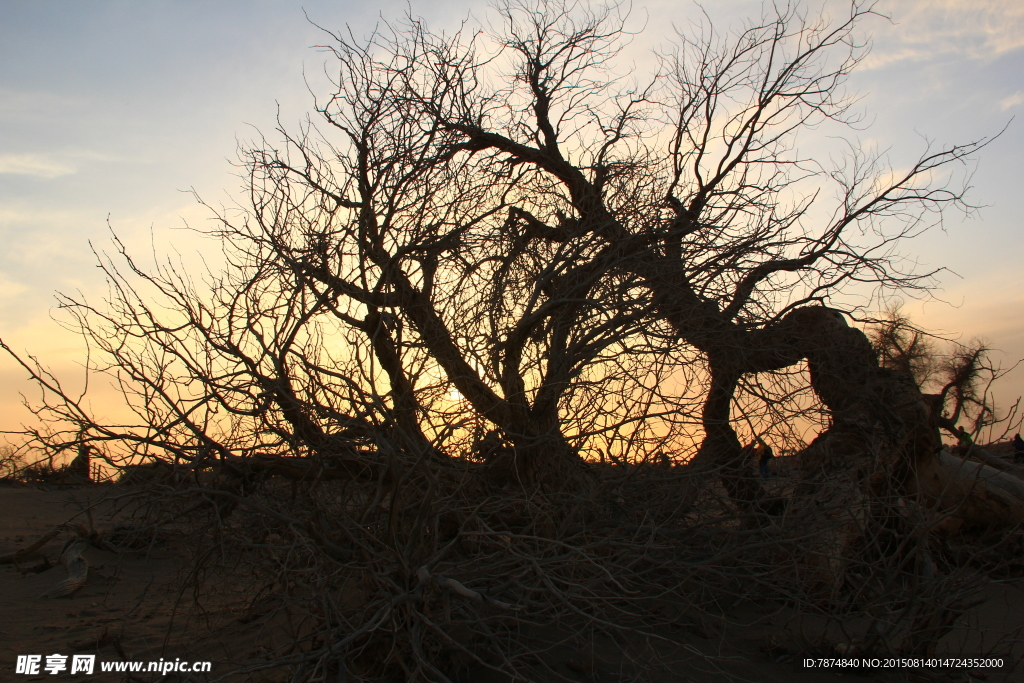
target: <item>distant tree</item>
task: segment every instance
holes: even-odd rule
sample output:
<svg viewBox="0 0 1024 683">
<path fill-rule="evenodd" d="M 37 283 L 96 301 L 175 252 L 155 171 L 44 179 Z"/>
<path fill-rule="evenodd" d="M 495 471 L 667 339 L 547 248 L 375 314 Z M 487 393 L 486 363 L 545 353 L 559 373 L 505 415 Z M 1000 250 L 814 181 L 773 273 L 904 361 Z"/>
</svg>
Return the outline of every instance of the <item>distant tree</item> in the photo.
<svg viewBox="0 0 1024 683">
<path fill-rule="evenodd" d="M 925 394 L 937 425 L 961 444 L 969 446 L 983 434 L 990 439 L 1001 439 L 1020 425 L 1019 401 L 1002 413 L 998 410 L 991 393 L 991 386 L 1010 371 L 993 364 L 989 357 L 990 349 L 979 340 L 966 344 L 946 342 L 944 351 L 935 339 L 916 327 L 898 308 L 890 308 L 882 320 L 871 328 L 869 334 L 881 365 L 910 375 Z M 992 430 L 1001 427 L 1000 433 Z"/>
</svg>

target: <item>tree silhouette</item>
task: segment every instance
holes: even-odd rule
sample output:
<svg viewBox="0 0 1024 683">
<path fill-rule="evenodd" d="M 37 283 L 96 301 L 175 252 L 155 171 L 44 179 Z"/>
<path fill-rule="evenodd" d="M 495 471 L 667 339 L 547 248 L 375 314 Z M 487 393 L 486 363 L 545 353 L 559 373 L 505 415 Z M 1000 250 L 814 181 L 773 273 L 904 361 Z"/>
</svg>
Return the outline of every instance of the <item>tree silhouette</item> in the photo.
<svg viewBox="0 0 1024 683">
<path fill-rule="evenodd" d="M 530 498 L 489 517 L 484 535 L 525 516 L 530 539 L 563 534 L 603 513 L 584 511 L 610 489 L 597 462 L 680 464 L 692 484 L 675 486 L 674 523 L 719 481 L 744 525 L 753 529 L 785 511 L 803 547 L 806 585 L 822 582 L 833 597 L 842 587 L 852 547 L 894 556 L 866 530 L 891 528 L 906 499 L 970 520 L 1020 522 L 1024 497 L 970 477 L 939 456 L 941 412 L 920 391 L 928 350 L 895 327 L 880 329 L 873 341 L 846 321 L 860 312 L 847 291 L 926 291 L 935 273 L 906 270 L 899 248 L 965 199 L 953 173 L 989 140 L 927 150 L 900 172 L 852 141 L 834 165 L 798 149 L 798 135 L 820 127 L 841 131 L 858 122 L 844 84 L 866 52 L 855 33 L 872 8 L 856 1 L 839 21 L 807 17 L 796 7 L 767 7 L 765 15 L 725 34 L 706 23 L 659 55 L 655 73 L 616 75 L 629 34 L 624 6 L 592 7 L 559 2 L 500 2 L 490 30 L 435 34 L 417 19 L 384 25 L 365 40 L 327 31 L 333 88 L 303 125 L 240 150 L 247 203 L 214 213 L 224 264 L 197 280 L 169 259 L 150 271 L 137 265 L 118 241 L 116 257 L 101 260 L 112 294 L 102 307 L 68 296 L 62 302 L 120 384 L 140 423 L 107 425 L 38 365 L 23 362 L 45 391 L 34 441 L 52 450 L 87 441 L 109 460 L 149 458 L 233 473 L 218 495 L 236 505 L 268 474 L 300 481 L 355 480 L 374 490 L 352 538 L 390 501 L 373 553 L 395 551 L 405 588 L 438 584 L 482 605 L 498 603 L 432 571 L 450 516 L 439 512 L 429 540 L 424 529 L 437 499 L 504 487 L 550 495 L 554 511 L 538 512 Z M 767 491 L 740 439 L 745 419 L 763 407 L 771 413 L 766 429 L 790 430 L 812 401 L 826 415 L 826 427 L 799 455 L 797 485 L 783 494 Z M 953 358 L 940 403 L 954 396 L 957 412 L 972 401 L 978 354 Z M 299 526 L 330 558 L 351 558 L 322 516 L 313 515 Z M 465 466 L 486 483 L 468 493 L 444 477 Z M 905 648 L 921 651 L 942 634 L 914 628 Z"/>
</svg>

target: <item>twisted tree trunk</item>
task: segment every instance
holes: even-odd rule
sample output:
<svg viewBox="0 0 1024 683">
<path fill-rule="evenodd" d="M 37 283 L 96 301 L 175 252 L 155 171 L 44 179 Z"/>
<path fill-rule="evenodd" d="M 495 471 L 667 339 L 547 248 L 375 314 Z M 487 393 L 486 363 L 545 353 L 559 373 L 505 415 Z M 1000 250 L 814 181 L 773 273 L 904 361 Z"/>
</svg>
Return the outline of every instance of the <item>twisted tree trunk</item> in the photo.
<svg viewBox="0 0 1024 683">
<path fill-rule="evenodd" d="M 810 500 L 827 481 L 833 504 L 839 494 L 853 512 L 852 524 L 873 498 L 893 494 L 910 498 L 921 496 L 925 503 L 973 525 L 1024 523 L 1024 483 L 1012 475 L 981 464 L 967 463 L 942 450 L 937 411 L 906 374 L 880 367 L 866 334 L 847 325 L 840 312 L 819 306 L 795 309 L 775 325 L 761 330 L 737 334 L 710 354 L 712 382 L 704 412 L 705 440 L 698 460 L 714 462 L 730 495 L 741 509 L 753 509 L 764 496 L 759 483 L 750 473 L 740 444 L 730 424 L 729 407 L 739 374 L 782 369 L 806 358 L 814 390 L 831 413 L 832 425 L 799 455 L 802 482 L 798 497 Z"/>
</svg>

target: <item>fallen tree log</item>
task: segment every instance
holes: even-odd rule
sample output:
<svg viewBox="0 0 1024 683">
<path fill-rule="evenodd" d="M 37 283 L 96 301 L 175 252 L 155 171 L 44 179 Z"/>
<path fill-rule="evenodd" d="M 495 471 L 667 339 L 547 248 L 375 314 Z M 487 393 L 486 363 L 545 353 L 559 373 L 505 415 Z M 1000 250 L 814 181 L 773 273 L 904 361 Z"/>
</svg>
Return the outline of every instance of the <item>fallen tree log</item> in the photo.
<svg viewBox="0 0 1024 683">
<path fill-rule="evenodd" d="M 932 457 L 919 459 L 913 477 L 907 482 L 910 492 L 919 492 L 931 506 L 955 516 L 973 526 L 988 526 L 999 524 L 1013 527 L 1024 521 L 1024 481 L 1013 475 L 984 464 L 958 458 L 946 449 L 942 449 Z"/>
<path fill-rule="evenodd" d="M 7 554 L 0 556 L 0 564 L 15 564 L 22 560 L 27 558 L 37 551 L 58 535 L 62 531 L 62 527 L 58 527 L 44 535 L 34 543 L 27 547 L 13 553 Z"/>
<path fill-rule="evenodd" d="M 1001 471 L 1011 474 L 1018 478 L 1024 479 L 1024 469 L 1021 465 L 1008 463 L 1004 459 L 992 454 L 988 449 L 972 444 L 965 451 L 963 457 L 975 460 Z"/>
</svg>

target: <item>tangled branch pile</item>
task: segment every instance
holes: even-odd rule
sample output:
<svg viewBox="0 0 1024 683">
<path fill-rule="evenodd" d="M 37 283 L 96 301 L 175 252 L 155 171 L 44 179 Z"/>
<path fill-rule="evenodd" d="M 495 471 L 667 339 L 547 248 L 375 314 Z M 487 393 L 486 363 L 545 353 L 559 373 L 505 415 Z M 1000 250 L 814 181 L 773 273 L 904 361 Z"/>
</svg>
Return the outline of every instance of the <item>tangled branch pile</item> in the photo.
<svg viewBox="0 0 1024 683">
<path fill-rule="evenodd" d="M 957 543 L 928 534 L 950 516 L 914 508 L 898 495 L 872 500 L 869 510 L 851 508 L 844 481 L 834 481 L 785 515 L 738 514 L 722 488 L 682 467 L 611 465 L 595 469 L 592 489 L 571 498 L 489 480 L 486 465 L 470 462 L 436 468 L 401 460 L 368 477 L 311 478 L 298 484 L 280 476 L 195 475 L 175 482 L 170 471 L 129 492 L 145 501 L 135 525 L 121 529 L 115 542 L 146 549 L 155 531 L 186 533 L 194 550 L 189 577 L 199 611 L 226 616 L 230 626 L 259 624 L 252 658 L 236 660 L 231 671 L 258 680 L 278 680 L 283 669 L 292 680 L 402 680 L 479 681 L 498 674 L 521 680 L 556 680 L 570 670 L 624 680 L 654 680 L 680 668 L 713 673 L 729 668 L 722 638 L 754 621 L 776 656 L 784 652 L 928 654 L 977 600 L 986 576 L 964 561 Z M 800 479 L 783 473 L 772 482 L 778 496 L 796 500 Z M 681 501 L 679 490 L 702 489 L 698 499 Z M 852 523 L 861 532 L 843 548 Z"/>
</svg>

